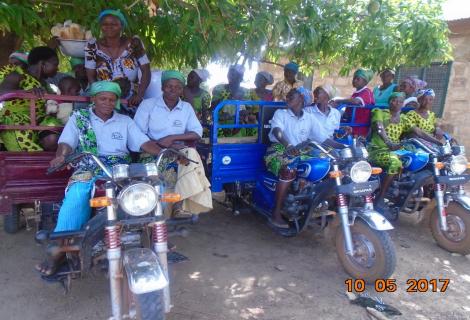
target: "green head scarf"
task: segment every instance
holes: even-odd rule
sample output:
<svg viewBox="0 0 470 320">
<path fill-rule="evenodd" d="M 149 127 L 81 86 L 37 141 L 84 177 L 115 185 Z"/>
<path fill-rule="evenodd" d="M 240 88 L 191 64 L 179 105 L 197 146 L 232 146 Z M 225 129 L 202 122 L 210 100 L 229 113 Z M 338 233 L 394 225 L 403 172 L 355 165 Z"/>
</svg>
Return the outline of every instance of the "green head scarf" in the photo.
<svg viewBox="0 0 470 320">
<path fill-rule="evenodd" d="M 125 17 L 121 11 L 120 10 L 110 9 L 106 9 L 102 11 L 101 12 L 98 17 L 98 20 L 101 24 L 102 19 L 106 16 L 111 15 L 117 17 L 120 21 L 123 29 L 127 27 L 127 21 Z"/>
<path fill-rule="evenodd" d="M 120 109 L 120 104 L 121 90 L 118 84 L 114 82 L 110 81 L 97 81 L 99 82 L 94 82 L 91 86 L 89 93 L 93 97 L 102 92 L 109 92 L 114 93 L 117 97 L 119 99 L 117 99 L 115 108 L 118 110 Z"/>
<path fill-rule="evenodd" d="M 174 70 L 167 70 L 162 73 L 161 79 L 162 85 L 163 85 L 165 81 L 172 79 L 174 79 L 179 80 L 184 86 L 185 84 L 186 78 L 181 72 Z"/>
<path fill-rule="evenodd" d="M 402 92 L 393 92 L 389 97 L 388 102 L 389 102 L 393 99 L 399 97 L 405 98 L 405 94 Z"/>
<path fill-rule="evenodd" d="M 354 73 L 354 77 L 356 76 L 365 79 L 368 84 L 372 79 L 374 74 L 375 73 L 371 70 L 365 69 L 362 68 L 357 70 Z"/>
<path fill-rule="evenodd" d="M 76 66 L 79 65 L 83 64 L 83 66 L 85 62 L 83 58 L 79 58 L 73 57 L 70 59 L 70 65 L 72 69 Z"/>
</svg>

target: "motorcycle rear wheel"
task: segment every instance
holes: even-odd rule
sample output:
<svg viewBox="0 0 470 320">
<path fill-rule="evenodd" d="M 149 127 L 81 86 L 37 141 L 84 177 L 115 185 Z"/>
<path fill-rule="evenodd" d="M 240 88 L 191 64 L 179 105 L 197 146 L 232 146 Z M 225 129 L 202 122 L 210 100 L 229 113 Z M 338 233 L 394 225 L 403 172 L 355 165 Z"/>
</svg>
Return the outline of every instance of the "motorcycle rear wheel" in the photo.
<svg viewBox="0 0 470 320">
<path fill-rule="evenodd" d="M 336 234 L 336 248 L 338 257 L 345 271 L 355 279 L 362 279 L 367 283 L 372 283 L 378 279 L 386 279 L 390 277 L 395 270 L 396 262 L 395 248 L 391 239 L 387 232 L 374 230 L 361 220 L 357 219 L 352 227 L 350 227 L 354 246 L 354 257 L 347 255 L 343 233 L 341 227 L 338 227 Z"/>
<path fill-rule="evenodd" d="M 469 212 L 459 204 L 451 201 L 446 209 L 447 217 L 447 222 L 449 230 L 445 232 L 441 230 L 439 222 L 439 216 L 437 206 L 433 211 L 431 215 L 430 224 L 431 232 L 435 240 L 440 247 L 450 252 L 463 254 L 464 255 L 470 254 L 470 212 Z"/>
</svg>

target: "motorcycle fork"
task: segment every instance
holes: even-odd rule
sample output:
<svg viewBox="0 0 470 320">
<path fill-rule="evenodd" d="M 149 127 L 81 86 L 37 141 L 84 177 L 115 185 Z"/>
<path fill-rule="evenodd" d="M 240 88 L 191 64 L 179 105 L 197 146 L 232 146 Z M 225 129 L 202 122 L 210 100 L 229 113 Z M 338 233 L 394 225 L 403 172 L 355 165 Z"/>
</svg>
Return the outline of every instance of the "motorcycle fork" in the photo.
<svg viewBox="0 0 470 320">
<path fill-rule="evenodd" d="M 440 227 L 443 232 L 448 231 L 447 223 L 446 218 L 447 215 L 445 210 L 444 199 L 444 186 L 445 185 L 436 183 L 435 186 L 435 196 L 438 210 Z M 440 170 L 437 166 L 437 158 L 433 158 L 433 163 L 434 173 L 436 177 L 440 175 Z"/>
<path fill-rule="evenodd" d="M 109 265 L 109 272 L 110 294 L 112 313 L 112 320 L 122 320 L 122 309 L 121 282 L 123 278 L 122 274 L 121 255 L 121 243 L 119 226 L 116 224 L 117 220 L 117 216 L 113 203 L 107 207 L 107 225 L 105 228 L 105 242 L 107 250 L 107 257 Z M 114 199 L 115 196 L 114 191 L 114 184 L 107 182 L 105 186 L 106 192 L 106 196 L 110 199 Z"/>
<path fill-rule="evenodd" d="M 349 212 L 348 208 L 347 199 L 344 194 L 337 194 L 337 203 L 338 211 L 341 221 L 341 225 L 344 237 L 346 250 L 346 254 L 353 257 L 354 252 L 354 248 L 352 238 L 349 221 Z M 336 185 L 339 186 L 341 185 L 341 177 L 337 176 L 335 179 Z M 334 171 L 339 171 L 339 166 L 334 163 L 333 168 Z"/>
<path fill-rule="evenodd" d="M 155 222 L 152 226 L 152 234 L 153 248 L 158 257 L 159 261 L 167 279 L 169 280 L 168 261 L 167 257 L 168 253 L 168 233 L 167 226 L 164 220 Z M 164 303 L 165 313 L 170 312 L 171 308 L 170 290 L 170 286 L 168 285 L 163 289 Z M 159 200 L 155 209 L 154 213 L 156 217 L 163 217 L 163 211 L 162 204 Z M 155 186 L 157 194 L 161 194 L 160 186 Z"/>
</svg>

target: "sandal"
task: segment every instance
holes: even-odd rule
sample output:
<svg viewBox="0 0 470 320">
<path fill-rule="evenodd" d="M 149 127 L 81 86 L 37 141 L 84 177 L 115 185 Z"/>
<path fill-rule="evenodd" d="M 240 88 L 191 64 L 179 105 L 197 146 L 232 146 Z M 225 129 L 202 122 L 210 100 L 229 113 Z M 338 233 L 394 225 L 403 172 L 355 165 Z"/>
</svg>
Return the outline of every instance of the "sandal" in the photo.
<svg viewBox="0 0 470 320">
<path fill-rule="evenodd" d="M 35 265 L 35 270 L 39 272 L 41 275 L 48 276 L 52 275 L 57 272 L 58 267 L 63 263 L 65 258 L 65 254 L 61 252 L 60 252 L 55 255 L 49 255 L 44 261 L 40 263 Z"/>
<path fill-rule="evenodd" d="M 289 227 L 290 226 L 286 223 L 281 223 L 274 221 L 276 220 L 270 219 L 269 220 L 269 225 L 272 227 L 280 229 L 288 229 Z"/>
<path fill-rule="evenodd" d="M 173 211 L 172 217 L 175 219 L 183 219 L 190 218 L 192 217 L 192 213 L 184 210 L 180 208 L 178 208 L 174 210 Z"/>
</svg>

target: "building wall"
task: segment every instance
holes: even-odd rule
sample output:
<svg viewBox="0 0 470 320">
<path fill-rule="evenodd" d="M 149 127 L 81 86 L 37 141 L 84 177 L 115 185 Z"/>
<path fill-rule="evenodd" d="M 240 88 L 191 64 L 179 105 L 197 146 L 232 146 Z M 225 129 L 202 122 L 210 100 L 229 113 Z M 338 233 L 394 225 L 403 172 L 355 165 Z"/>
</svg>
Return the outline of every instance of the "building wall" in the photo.
<svg viewBox="0 0 470 320">
<path fill-rule="evenodd" d="M 442 127 L 455 136 L 457 140 L 466 146 L 466 150 L 470 150 L 470 128 L 469 124 L 470 120 L 470 109 L 469 109 L 470 95 L 470 19 L 464 19 L 453 21 L 448 24 L 453 33 L 450 38 L 453 48 L 453 54 L 454 60 L 451 72 L 442 121 Z"/>
<path fill-rule="evenodd" d="M 470 56 L 470 18 L 448 22 L 451 31 L 450 40 L 453 47 L 453 57 L 454 57 L 444 109 L 443 117 L 440 121 L 441 127 L 453 135 L 458 141 L 466 146 L 467 152 L 470 156 Z M 348 97 L 352 94 L 354 90 L 352 86 L 352 74 L 347 77 L 340 77 L 337 72 L 332 72 L 331 74 L 321 77 L 314 75 L 312 88 L 327 83 L 335 85 L 339 90 L 338 96 L 343 97 Z M 268 71 L 272 73 L 277 81 L 283 79 L 283 69 L 277 65 L 267 64 L 261 64 L 260 69 Z M 376 75 L 368 85 L 371 89 L 380 84 L 380 78 Z"/>
</svg>

